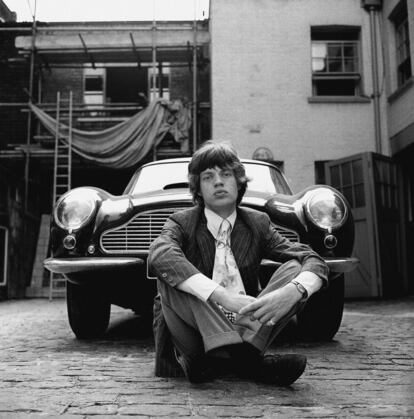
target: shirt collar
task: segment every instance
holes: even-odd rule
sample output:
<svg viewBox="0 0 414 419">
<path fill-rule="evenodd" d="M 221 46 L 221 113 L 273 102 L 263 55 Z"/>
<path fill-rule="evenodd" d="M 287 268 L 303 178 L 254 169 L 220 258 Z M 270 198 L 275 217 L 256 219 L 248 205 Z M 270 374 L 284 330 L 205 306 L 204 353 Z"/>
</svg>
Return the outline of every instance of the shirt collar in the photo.
<svg viewBox="0 0 414 419">
<path fill-rule="evenodd" d="M 212 234 L 214 238 L 217 238 L 218 232 L 221 224 L 223 220 L 224 219 L 213 211 L 206 207 L 204 208 L 204 212 L 207 222 L 207 227 Z M 237 214 L 236 208 L 233 213 L 228 217 L 227 218 L 231 225 L 231 229 L 233 229 L 236 220 Z"/>
</svg>

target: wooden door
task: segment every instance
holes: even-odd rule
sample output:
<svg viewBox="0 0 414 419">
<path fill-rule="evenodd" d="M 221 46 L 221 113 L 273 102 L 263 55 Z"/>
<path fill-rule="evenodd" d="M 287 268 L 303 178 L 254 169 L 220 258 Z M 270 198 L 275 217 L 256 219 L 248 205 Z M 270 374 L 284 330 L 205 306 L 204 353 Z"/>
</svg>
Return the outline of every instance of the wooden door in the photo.
<svg viewBox="0 0 414 419">
<path fill-rule="evenodd" d="M 398 166 L 391 158 L 374 153 L 366 152 L 326 163 L 326 175 L 327 183 L 341 191 L 349 202 L 355 222 L 355 235 L 354 256 L 360 259 L 360 263 L 356 271 L 346 274 L 345 297 L 374 297 L 398 295 L 402 292 L 403 284 L 404 249 L 402 243 L 402 231 L 400 208 L 400 195 L 398 178 Z"/>
<path fill-rule="evenodd" d="M 375 297 L 381 295 L 381 268 L 378 259 L 378 244 L 376 232 L 376 219 L 373 189 L 373 180 L 370 174 L 370 153 L 362 153 L 326 163 L 327 170 L 326 175 L 327 183 L 340 191 L 348 200 L 355 222 L 355 233 L 354 256 L 360 260 L 358 267 L 353 272 L 345 274 L 345 297 Z"/>
</svg>

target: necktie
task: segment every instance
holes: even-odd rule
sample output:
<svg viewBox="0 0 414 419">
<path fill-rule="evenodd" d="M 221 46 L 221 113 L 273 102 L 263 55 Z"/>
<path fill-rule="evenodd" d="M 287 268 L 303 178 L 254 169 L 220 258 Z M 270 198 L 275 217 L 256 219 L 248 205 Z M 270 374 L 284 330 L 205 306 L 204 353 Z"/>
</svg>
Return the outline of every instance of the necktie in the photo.
<svg viewBox="0 0 414 419">
<path fill-rule="evenodd" d="M 221 224 L 219 230 L 216 240 L 216 249 L 213 273 L 213 280 L 231 292 L 237 294 L 245 294 L 244 286 L 233 254 L 230 245 L 231 223 L 226 219 L 224 219 Z M 221 307 L 227 318 L 234 324 L 235 319 L 235 313 L 230 312 Z"/>
</svg>

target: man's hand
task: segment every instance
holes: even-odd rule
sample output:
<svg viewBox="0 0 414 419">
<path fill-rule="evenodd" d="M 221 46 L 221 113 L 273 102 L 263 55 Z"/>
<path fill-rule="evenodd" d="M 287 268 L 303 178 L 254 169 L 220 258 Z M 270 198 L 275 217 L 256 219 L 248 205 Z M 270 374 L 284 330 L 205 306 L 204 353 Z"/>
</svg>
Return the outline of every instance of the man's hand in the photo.
<svg viewBox="0 0 414 419">
<path fill-rule="evenodd" d="M 243 294 L 236 294 L 228 292 L 224 287 L 218 286 L 211 295 L 209 299 L 219 304 L 224 308 L 229 311 L 237 313 L 244 307 L 256 301 L 256 298 Z"/>
<path fill-rule="evenodd" d="M 302 299 L 302 295 L 298 291 L 295 285 L 291 284 L 287 284 L 287 285 L 277 290 L 268 293 L 258 298 L 253 302 L 244 307 L 239 310 L 239 314 L 244 315 L 250 315 L 251 321 L 258 320 L 264 324 L 273 325 L 279 321 L 284 316 Z"/>
</svg>

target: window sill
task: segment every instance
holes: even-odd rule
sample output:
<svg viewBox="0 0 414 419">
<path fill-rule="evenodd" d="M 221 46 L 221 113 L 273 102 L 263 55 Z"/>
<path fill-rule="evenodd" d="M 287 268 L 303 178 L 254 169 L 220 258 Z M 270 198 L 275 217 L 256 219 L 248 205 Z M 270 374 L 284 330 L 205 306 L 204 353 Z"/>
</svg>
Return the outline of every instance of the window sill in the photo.
<svg viewBox="0 0 414 419">
<path fill-rule="evenodd" d="M 414 77 L 412 76 L 401 86 L 391 94 L 388 98 L 388 102 L 391 103 L 404 94 L 414 83 Z"/>
<path fill-rule="evenodd" d="M 372 100 L 368 97 L 364 96 L 311 96 L 313 97 L 308 97 L 308 103 L 370 103 L 371 101 Z"/>
</svg>

